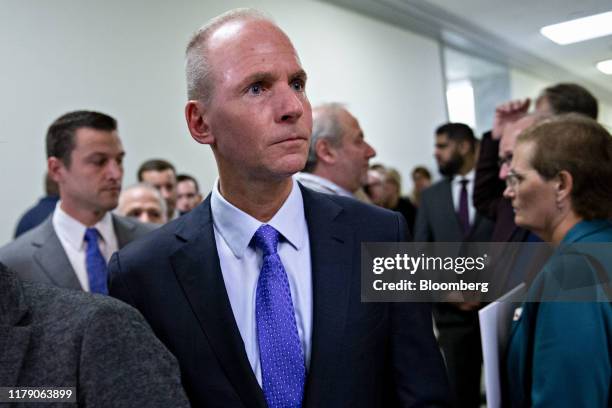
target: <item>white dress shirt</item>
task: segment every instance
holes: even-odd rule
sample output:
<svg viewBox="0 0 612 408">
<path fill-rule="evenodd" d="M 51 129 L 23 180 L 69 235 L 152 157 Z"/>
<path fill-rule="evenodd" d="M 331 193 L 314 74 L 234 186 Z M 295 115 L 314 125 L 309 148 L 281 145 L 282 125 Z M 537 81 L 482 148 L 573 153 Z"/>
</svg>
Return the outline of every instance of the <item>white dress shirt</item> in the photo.
<svg viewBox="0 0 612 408">
<path fill-rule="evenodd" d="M 61 201 L 58 201 L 52 217 L 52 223 L 55 231 L 84 291 L 90 291 L 87 271 L 86 266 L 86 256 L 87 244 L 84 238 L 87 227 L 74 218 L 67 214 L 61 207 Z M 112 254 L 118 250 L 118 244 L 112 220 L 111 212 L 107 212 L 103 218 L 96 224 L 93 227 L 97 229 L 101 237 L 98 242 L 101 252 L 108 263 Z"/>
<path fill-rule="evenodd" d="M 294 175 L 294 178 L 306 187 L 318 192 L 349 197 L 356 198 L 352 193 L 329 180 L 314 174 L 310 173 L 301 172 Z"/>
<path fill-rule="evenodd" d="M 227 292 L 235 320 L 244 343 L 246 353 L 252 368 L 260 385 L 262 384 L 262 378 L 256 326 L 255 307 L 257 284 L 263 261 L 261 251 L 251 244 L 252 237 L 262 223 L 231 204 L 218 192 L 218 179 L 214 185 L 211 198 L 211 207 L 216 245 L 219 256 L 221 269 Z M 278 247 L 278 253 L 287 273 L 295 314 L 297 328 L 305 358 L 305 365 L 308 370 L 310 360 L 312 325 L 312 281 L 309 237 L 301 191 L 294 179 L 292 189 L 284 204 L 267 224 L 275 228 L 281 235 Z"/>
<path fill-rule="evenodd" d="M 473 199 L 472 197 L 474 189 L 475 173 L 475 169 L 473 169 L 463 176 L 459 175 L 454 176 L 451 183 L 451 188 L 455 212 L 458 213 L 459 209 L 461 188 L 462 188 L 461 180 L 466 180 L 468 181 L 466 185 L 467 192 L 468 204 L 469 224 L 472 225 L 474 221 L 476 213 L 473 203 Z"/>
</svg>

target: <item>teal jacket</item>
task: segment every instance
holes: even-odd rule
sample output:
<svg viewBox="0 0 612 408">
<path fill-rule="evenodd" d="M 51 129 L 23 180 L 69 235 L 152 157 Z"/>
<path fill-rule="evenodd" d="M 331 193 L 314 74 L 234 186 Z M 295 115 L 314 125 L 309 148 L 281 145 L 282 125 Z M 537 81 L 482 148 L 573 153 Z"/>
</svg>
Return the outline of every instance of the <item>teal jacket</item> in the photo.
<svg viewBox="0 0 612 408">
<path fill-rule="evenodd" d="M 536 302 L 523 304 L 520 316 L 512 325 L 507 354 L 507 397 L 512 407 L 608 407 L 611 400 L 610 395 L 612 372 L 611 354 L 612 346 L 612 304 L 608 302 Z M 603 220 L 582 221 L 568 231 L 561 244 L 612 242 L 612 222 Z M 552 285 L 545 286 L 556 279 L 545 279 L 561 266 L 572 272 L 580 271 L 576 276 L 595 276 L 596 272 L 586 257 L 563 254 L 558 251 L 543 268 L 544 281 L 536 290 L 545 291 Z M 607 273 L 612 269 L 612 243 L 611 248 L 601 252 L 602 245 L 587 255 L 595 258 Z M 589 252 L 589 247 L 580 247 L 581 251 Z"/>
</svg>

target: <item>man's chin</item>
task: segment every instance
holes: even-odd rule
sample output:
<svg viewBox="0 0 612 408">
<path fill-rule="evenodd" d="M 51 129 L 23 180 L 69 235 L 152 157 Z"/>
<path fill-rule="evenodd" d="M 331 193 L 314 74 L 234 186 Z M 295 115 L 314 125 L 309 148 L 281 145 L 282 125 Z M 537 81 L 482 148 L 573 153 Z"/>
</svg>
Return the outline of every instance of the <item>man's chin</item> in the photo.
<svg viewBox="0 0 612 408">
<path fill-rule="evenodd" d="M 276 172 L 281 175 L 289 177 L 303 170 L 306 164 L 306 161 L 303 155 L 291 155 L 291 156 L 283 158 L 283 160 L 278 163 L 277 166 Z"/>
<path fill-rule="evenodd" d="M 116 200 L 100 200 L 99 203 L 99 210 L 103 212 L 106 212 L 114 210 L 118 205 L 118 199 L 114 199 Z"/>
</svg>

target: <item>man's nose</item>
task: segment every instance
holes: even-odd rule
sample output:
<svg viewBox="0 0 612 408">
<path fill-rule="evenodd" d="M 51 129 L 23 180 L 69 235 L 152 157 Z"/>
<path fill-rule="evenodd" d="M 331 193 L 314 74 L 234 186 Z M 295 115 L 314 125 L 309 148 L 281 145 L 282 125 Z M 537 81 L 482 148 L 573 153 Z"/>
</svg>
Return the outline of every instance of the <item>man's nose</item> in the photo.
<svg viewBox="0 0 612 408">
<path fill-rule="evenodd" d="M 369 159 L 376 156 L 376 154 L 377 154 L 375 150 L 369 143 L 365 142 L 366 146 L 366 157 Z"/>
<path fill-rule="evenodd" d="M 509 167 L 508 163 L 505 162 L 501 165 L 498 176 L 501 180 L 506 180 L 507 176 L 509 172 Z"/>
<path fill-rule="evenodd" d="M 514 196 L 514 191 L 511 187 L 507 186 L 506 186 L 505 190 L 504 188 L 503 196 L 508 199 L 512 199 Z M 501 171 L 500 172 L 501 174 Z"/>
<path fill-rule="evenodd" d="M 109 160 L 107 167 L 107 173 L 109 177 L 110 178 L 120 180 L 122 179 L 123 172 L 123 168 L 122 164 L 114 160 Z"/>
<path fill-rule="evenodd" d="M 308 103 L 304 96 L 298 93 L 292 88 L 289 86 L 284 86 L 279 88 L 277 95 L 277 104 L 277 122 L 294 122 L 304 114 L 304 103 Z"/>
</svg>

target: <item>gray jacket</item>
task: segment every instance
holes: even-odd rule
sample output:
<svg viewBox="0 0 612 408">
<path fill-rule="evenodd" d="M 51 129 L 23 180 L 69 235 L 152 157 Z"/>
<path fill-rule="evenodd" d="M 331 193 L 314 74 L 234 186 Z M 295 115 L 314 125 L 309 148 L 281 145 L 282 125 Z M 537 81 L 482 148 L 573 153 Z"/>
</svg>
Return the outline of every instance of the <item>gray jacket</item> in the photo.
<svg viewBox="0 0 612 408">
<path fill-rule="evenodd" d="M 189 405 L 181 385 L 177 361 L 155 336 L 141 315 L 133 308 L 113 298 L 71 290 L 67 290 L 37 283 L 20 282 L 15 274 L 0 264 L 0 387 L 76 387 L 77 402 L 83 407 L 188 407 Z M 19 407 L 39 407 L 41 403 L 18 403 Z M 57 403 L 51 405 L 64 406 Z"/>
<path fill-rule="evenodd" d="M 414 242 L 489 242 L 493 228 L 493 224 L 491 220 L 477 212 L 470 230 L 466 236 L 462 232 L 458 216 L 455 210 L 453 202 L 451 181 L 448 179 L 443 179 L 422 192 L 421 201 L 417 213 L 414 231 Z"/>
<path fill-rule="evenodd" d="M 24 281 L 45 283 L 60 287 L 80 290 L 81 286 L 63 247 L 54 229 L 52 222 L 52 215 L 41 224 L 0 249 L 0 261 L 12 270 L 16 272 L 20 279 Z M 112 214 L 114 228 L 117 238 L 119 249 L 136 239 L 155 229 L 155 226 L 141 223 L 132 219 Z"/>
</svg>

